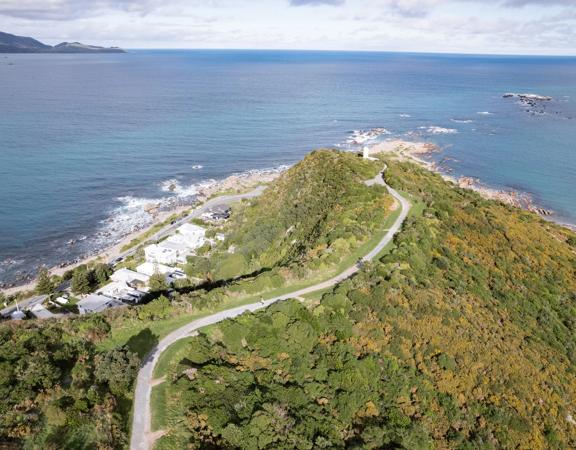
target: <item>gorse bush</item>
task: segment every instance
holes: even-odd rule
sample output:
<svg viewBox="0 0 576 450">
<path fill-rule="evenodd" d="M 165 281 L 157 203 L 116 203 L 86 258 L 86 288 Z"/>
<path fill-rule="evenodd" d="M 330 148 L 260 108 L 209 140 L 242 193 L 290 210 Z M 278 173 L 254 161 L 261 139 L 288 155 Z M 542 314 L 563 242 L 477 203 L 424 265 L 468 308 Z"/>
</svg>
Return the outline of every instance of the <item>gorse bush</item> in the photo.
<svg viewBox="0 0 576 450">
<path fill-rule="evenodd" d="M 139 365 L 139 357 L 127 348 L 121 348 L 106 352 L 97 352 L 95 344 L 109 333 L 110 325 L 98 315 L 69 321 L 42 321 L 3 325 L 0 329 L 0 391 L 2 398 L 0 405 L 0 446 L 5 448 L 121 448 L 128 443 L 127 424 L 130 409 L 131 387 Z"/>
</svg>

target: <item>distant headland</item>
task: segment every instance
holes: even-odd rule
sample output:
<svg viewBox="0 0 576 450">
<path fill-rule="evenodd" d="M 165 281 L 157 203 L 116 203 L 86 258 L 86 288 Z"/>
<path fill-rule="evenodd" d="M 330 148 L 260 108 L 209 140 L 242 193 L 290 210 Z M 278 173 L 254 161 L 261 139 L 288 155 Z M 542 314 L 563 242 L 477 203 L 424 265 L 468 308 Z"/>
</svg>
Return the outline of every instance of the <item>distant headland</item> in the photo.
<svg viewBox="0 0 576 450">
<path fill-rule="evenodd" d="M 64 42 L 54 46 L 50 46 L 30 37 L 18 36 L 2 32 L 0 32 L 0 53 L 90 53 L 127 53 L 123 49 L 116 47 L 103 47 L 83 44 L 78 42 Z"/>
</svg>

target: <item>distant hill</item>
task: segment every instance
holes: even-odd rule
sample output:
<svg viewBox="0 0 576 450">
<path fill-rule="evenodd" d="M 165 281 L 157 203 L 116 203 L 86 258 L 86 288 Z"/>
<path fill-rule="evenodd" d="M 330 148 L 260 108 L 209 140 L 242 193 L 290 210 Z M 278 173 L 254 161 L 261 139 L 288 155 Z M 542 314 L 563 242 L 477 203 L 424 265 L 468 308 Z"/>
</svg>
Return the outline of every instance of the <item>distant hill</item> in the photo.
<svg viewBox="0 0 576 450">
<path fill-rule="evenodd" d="M 18 36 L 6 33 L 0 32 L 0 53 L 126 53 L 123 49 L 116 47 L 109 48 L 97 46 L 87 45 L 77 42 L 64 42 L 55 46 L 51 46 L 43 43 L 30 37 L 26 37 Z"/>
</svg>

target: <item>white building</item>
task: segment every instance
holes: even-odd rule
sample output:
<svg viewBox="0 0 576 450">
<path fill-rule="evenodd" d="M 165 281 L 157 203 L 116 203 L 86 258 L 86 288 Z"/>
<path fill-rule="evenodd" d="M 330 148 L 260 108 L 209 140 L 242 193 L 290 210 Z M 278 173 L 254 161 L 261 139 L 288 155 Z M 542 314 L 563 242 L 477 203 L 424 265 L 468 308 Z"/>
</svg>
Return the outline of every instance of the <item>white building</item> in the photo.
<svg viewBox="0 0 576 450">
<path fill-rule="evenodd" d="M 179 278 L 185 278 L 186 276 L 183 271 L 175 267 L 172 267 L 162 264 L 153 263 L 149 262 L 145 262 L 136 268 L 137 272 L 150 276 L 156 273 L 159 273 L 176 279 Z"/>
<path fill-rule="evenodd" d="M 125 306 L 125 304 L 118 300 L 114 299 L 101 295 L 95 294 L 91 294 L 86 297 L 82 300 L 77 303 L 78 310 L 81 315 L 100 312 L 107 309 Z"/>
<path fill-rule="evenodd" d="M 193 224 L 187 223 L 177 228 L 177 233 L 169 238 L 172 242 L 177 243 L 181 243 L 185 245 L 189 248 L 193 250 L 198 248 L 202 246 L 205 242 L 205 235 L 206 231 L 204 228 Z"/>
<path fill-rule="evenodd" d="M 113 273 L 110 279 L 115 282 L 121 282 L 125 283 L 131 287 L 135 288 L 139 286 L 144 286 L 148 283 L 150 276 L 124 268 Z"/>
<path fill-rule="evenodd" d="M 172 265 L 177 263 L 178 257 L 177 252 L 173 250 L 162 247 L 156 244 L 148 246 L 144 248 L 145 258 L 147 262 L 158 264 Z"/>
<path fill-rule="evenodd" d="M 55 299 L 56 302 L 61 305 L 65 305 L 69 303 L 69 302 L 68 298 L 64 297 L 65 296 L 60 296 Z"/>
<path fill-rule="evenodd" d="M 132 304 L 139 303 L 145 295 L 145 289 L 140 290 L 130 287 L 127 283 L 123 282 L 114 282 L 106 285 L 97 291 L 97 293 L 118 300 L 128 303 Z"/>
<path fill-rule="evenodd" d="M 369 160 L 373 161 L 377 161 L 377 158 L 371 157 L 370 154 L 370 147 L 366 146 L 364 146 L 363 149 L 363 158 Z"/>
<path fill-rule="evenodd" d="M 184 224 L 177 229 L 177 233 L 169 237 L 158 244 L 147 246 L 144 250 L 147 263 L 171 266 L 178 264 L 185 264 L 188 256 L 192 254 L 192 251 L 202 246 L 205 242 L 205 229 L 199 226 L 191 224 Z"/>
<path fill-rule="evenodd" d="M 161 248 L 174 253 L 176 261 L 173 265 L 178 263 L 182 264 L 186 263 L 187 256 L 191 255 L 192 251 L 190 247 L 186 244 L 181 242 L 177 239 L 172 240 L 172 236 L 157 245 Z"/>
</svg>

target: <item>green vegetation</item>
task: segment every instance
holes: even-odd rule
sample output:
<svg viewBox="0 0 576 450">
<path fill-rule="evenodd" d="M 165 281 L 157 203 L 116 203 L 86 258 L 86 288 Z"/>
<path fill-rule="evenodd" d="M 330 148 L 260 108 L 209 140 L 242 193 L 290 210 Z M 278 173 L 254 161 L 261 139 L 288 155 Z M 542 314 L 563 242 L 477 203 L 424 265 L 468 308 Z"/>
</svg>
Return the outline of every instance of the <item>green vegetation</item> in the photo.
<svg viewBox="0 0 576 450">
<path fill-rule="evenodd" d="M 374 177 L 381 169 L 381 165 L 365 161 L 352 154 L 323 150 L 312 153 L 281 177 L 259 198 L 249 206 L 236 211 L 226 230 L 228 236 L 221 252 L 212 253 L 214 279 L 225 279 L 274 267 L 301 267 L 308 264 L 312 270 L 336 263 L 351 250 L 357 248 L 383 221 L 392 203 L 392 199 L 381 186 L 369 187 L 362 182 Z M 232 246 L 233 254 L 228 253 Z"/>
<path fill-rule="evenodd" d="M 366 265 L 360 274 L 332 289 L 306 296 L 305 302 L 287 301 L 256 314 L 243 316 L 206 329 L 199 337 L 181 340 L 162 355 L 154 375 L 167 380 L 153 389 L 153 427 L 169 431 L 158 443 L 157 449 L 204 448 L 290 449 L 323 448 L 576 448 L 576 428 L 568 419 L 576 416 L 573 400 L 576 396 L 576 235 L 532 214 L 482 199 L 477 194 L 451 187 L 439 177 L 407 163 L 389 162 L 387 181 L 412 200 L 414 205 L 402 231 L 376 262 Z M 123 448 L 127 447 L 133 381 L 140 362 L 160 338 L 176 328 L 210 313 L 289 292 L 325 279 L 350 266 L 375 245 L 399 214 L 383 187 L 362 183 L 375 176 L 383 164 L 367 162 L 350 154 L 321 150 L 313 153 L 278 179 L 262 197 L 237 208 L 231 220 L 219 230 L 227 239 L 188 261 L 186 274 L 205 280 L 200 286 L 184 282 L 168 295 L 162 279 L 154 280 L 153 299 L 147 305 L 118 309 L 87 317 L 0 325 L 0 447 L 51 448 Z M 66 274 L 77 293 L 104 283 L 109 274 L 107 267 L 92 264 Z M 138 254 L 124 264 L 132 265 L 142 256 Z"/>
<path fill-rule="evenodd" d="M 126 347 L 98 353 L 95 344 L 109 333 L 110 325 L 101 317 L 96 315 L 72 320 L 11 323 L 0 327 L 0 411 L 0 441 L 2 448 L 18 448 L 24 445 L 28 448 L 121 448 L 128 443 L 127 428 L 131 402 L 131 386 L 139 364 L 139 357 Z"/>
<path fill-rule="evenodd" d="M 46 268 L 42 268 L 39 273 L 37 279 L 36 288 L 35 290 L 37 294 L 42 295 L 47 295 L 51 293 L 54 288 L 51 278 L 47 269 Z"/>
<path fill-rule="evenodd" d="M 573 400 L 576 396 L 576 262 L 573 233 L 529 213 L 483 199 L 475 193 L 454 188 L 435 175 L 407 163 L 391 162 L 387 177 L 388 183 L 422 200 L 421 211 L 410 216 L 390 252 L 356 276 L 305 305 L 295 301 L 284 302 L 259 313 L 224 322 L 207 333 L 179 343 L 161 359 L 156 375 L 167 375 L 167 382 L 155 389 L 154 406 L 159 411 L 154 425 L 169 431 L 156 448 L 388 448 L 493 448 L 560 449 L 576 447 L 576 428 L 570 419 L 576 416 Z M 299 258 L 308 252 L 276 250 L 276 256 L 265 249 L 256 253 L 258 262 Z"/>
<path fill-rule="evenodd" d="M 40 387 L 23 387 L 20 375 L 6 375 L 6 384 L 22 395 L 6 403 L 4 411 L 20 411 L 20 402 L 34 404 L 35 425 L 14 433 L 27 416 L 21 414 L 12 422 L 5 422 L 0 429 L 0 442 L 22 443 L 27 446 L 50 447 L 60 435 L 64 442 L 86 442 L 86 447 L 117 448 L 126 444 L 131 390 L 137 358 L 143 358 L 162 336 L 185 323 L 222 309 L 258 301 L 264 295 L 278 295 L 299 287 L 309 285 L 335 271 L 355 252 L 360 252 L 374 233 L 383 234 L 392 200 L 381 187 L 367 187 L 362 181 L 375 176 L 381 166 L 345 153 L 322 151 L 313 154 L 282 177 L 273 191 L 254 204 L 244 203 L 237 217 L 223 230 L 231 236 L 220 249 L 205 248 L 206 255 L 191 259 L 186 271 L 208 281 L 200 289 L 185 283 L 167 298 L 161 294 L 167 290 L 163 277 L 152 277 L 152 302 L 142 306 L 108 311 L 98 316 L 20 325 L 38 334 L 49 332 L 56 338 L 60 329 L 62 342 L 40 338 L 61 359 L 51 360 L 47 352 L 35 354 L 52 378 Z M 89 292 L 109 276 L 108 269 L 99 265 L 79 266 L 65 275 L 75 293 Z M 0 357 L 0 364 L 16 368 L 24 360 L 25 351 L 12 353 L 12 341 L 17 339 L 16 328 L 10 328 L 10 334 L 1 344 L 7 357 Z M 251 247 L 253 237 L 261 234 L 270 240 L 281 239 L 274 251 L 283 256 L 274 260 L 273 253 L 258 255 L 263 243 L 256 251 Z M 53 407 L 45 399 L 56 395 L 72 399 L 59 404 L 58 421 L 52 422 Z M 106 416 L 111 431 L 107 431 L 95 416 L 100 411 Z M 96 332 L 84 324 L 97 318 L 99 326 Z M 84 380 L 82 385 L 74 385 L 74 372 Z M 28 352 L 34 352 L 36 341 L 29 343 Z M 229 254 L 228 246 L 235 246 L 238 252 Z M 67 353 L 60 352 L 60 345 L 66 345 Z M 279 202 L 287 202 L 290 208 L 282 208 Z M 86 396 L 96 390 L 99 397 Z M 250 229 L 261 227 L 255 236 Z"/>
</svg>

